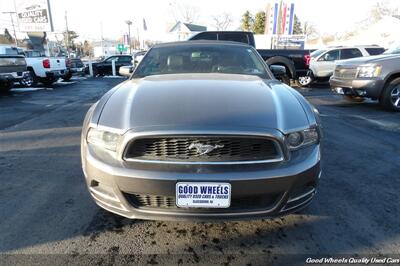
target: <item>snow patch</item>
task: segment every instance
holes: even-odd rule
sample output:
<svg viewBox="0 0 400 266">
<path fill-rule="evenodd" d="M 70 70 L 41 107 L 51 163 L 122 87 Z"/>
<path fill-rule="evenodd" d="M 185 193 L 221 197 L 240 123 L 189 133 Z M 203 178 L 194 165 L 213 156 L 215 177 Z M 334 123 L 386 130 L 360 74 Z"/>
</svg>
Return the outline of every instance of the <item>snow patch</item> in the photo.
<svg viewBox="0 0 400 266">
<path fill-rule="evenodd" d="M 102 78 L 114 78 L 123 79 L 126 77 L 122 76 L 105 76 Z"/>
<path fill-rule="evenodd" d="M 14 88 L 10 90 L 13 92 L 27 92 L 36 91 L 46 89 L 48 88 L 40 87 L 25 87 L 23 88 Z"/>
<path fill-rule="evenodd" d="M 59 80 L 55 83 L 62 85 L 64 85 L 73 84 L 77 82 L 75 81 L 67 81 Z"/>
</svg>

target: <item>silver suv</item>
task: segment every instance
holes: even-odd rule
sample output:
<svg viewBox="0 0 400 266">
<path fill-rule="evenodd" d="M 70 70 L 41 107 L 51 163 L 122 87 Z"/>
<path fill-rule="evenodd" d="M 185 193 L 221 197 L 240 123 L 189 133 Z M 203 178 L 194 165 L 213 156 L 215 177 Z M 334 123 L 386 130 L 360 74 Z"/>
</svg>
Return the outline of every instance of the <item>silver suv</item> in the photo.
<svg viewBox="0 0 400 266">
<path fill-rule="evenodd" d="M 335 92 L 346 96 L 347 99 L 354 100 L 359 100 L 365 98 L 371 98 L 377 100 L 386 108 L 400 112 L 400 44 L 394 46 L 381 55 L 353 59 L 337 62 L 334 73 L 330 80 L 330 85 Z"/>
</svg>

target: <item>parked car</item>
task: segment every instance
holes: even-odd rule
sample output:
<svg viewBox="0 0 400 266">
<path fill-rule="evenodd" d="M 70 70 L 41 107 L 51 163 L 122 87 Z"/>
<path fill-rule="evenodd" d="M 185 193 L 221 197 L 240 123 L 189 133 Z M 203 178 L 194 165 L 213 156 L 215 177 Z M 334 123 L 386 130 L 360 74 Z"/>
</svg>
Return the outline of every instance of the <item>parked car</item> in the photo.
<svg viewBox="0 0 400 266">
<path fill-rule="evenodd" d="M 344 60 L 353 58 L 362 57 L 381 54 L 386 50 L 381 47 L 373 45 L 374 46 L 357 46 L 335 47 L 330 47 L 332 48 L 318 50 L 311 53 L 311 58 L 310 63 L 309 72 L 306 76 L 299 80 L 300 85 L 305 86 L 310 85 L 314 81 L 328 81 L 333 74 L 335 66 L 335 63 L 339 60 Z"/>
<path fill-rule="evenodd" d="M 20 49 L 20 53 L 24 54 L 26 59 L 27 64 L 27 68 L 30 74 L 32 81 L 31 85 L 36 86 L 40 82 L 46 85 L 50 85 L 56 81 L 61 77 L 65 75 L 66 71 L 66 61 L 64 57 L 48 57 L 42 52 L 34 50 L 24 50 Z"/>
<path fill-rule="evenodd" d="M 86 68 L 88 67 L 84 65 L 81 59 L 77 58 L 67 58 L 66 60 L 66 64 L 67 68 L 66 72 L 62 77 L 63 80 L 65 81 L 69 81 L 72 77 L 74 75 L 80 76 L 84 76 L 87 71 Z"/>
<path fill-rule="evenodd" d="M 89 192 L 98 205 L 105 209 L 128 218 L 169 220 L 174 219 L 188 220 L 235 219 L 279 216 L 300 210 L 310 203 L 316 191 L 321 172 L 320 163 L 320 124 L 317 111 L 300 93 L 275 79 L 268 66 L 254 48 L 246 44 L 215 41 L 188 41 L 182 42 L 158 44 L 151 48 L 136 68 L 130 79 L 121 83 L 107 93 L 89 109 L 83 124 L 81 144 L 82 166 Z M 279 74 L 284 67 L 270 67 Z"/>
<path fill-rule="evenodd" d="M 285 67 L 287 75 L 282 77 L 282 81 L 287 84 L 290 84 L 290 79 L 295 80 L 304 76 L 308 73 L 310 58 L 310 50 L 292 49 L 256 49 L 268 65 L 280 65 Z M 245 43 L 255 47 L 255 42 L 253 32 L 237 31 L 208 31 L 199 33 L 191 37 L 189 40 L 209 40 L 232 41 Z"/>
<path fill-rule="evenodd" d="M 136 52 L 133 56 L 133 58 L 131 62 L 131 65 L 121 66 L 118 71 L 119 75 L 124 76 L 130 76 L 130 75 L 138 64 L 139 64 L 144 57 L 147 52 L 148 51 L 138 51 L 140 52 Z"/>
<path fill-rule="evenodd" d="M 126 66 L 131 65 L 132 57 L 131 55 L 112 55 L 114 56 L 110 56 L 103 60 L 98 62 L 93 63 L 92 68 L 93 66 L 93 75 L 96 76 L 112 75 L 112 62 L 114 59 L 115 63 L 116 73 L 119 73 L 119 68 L 122 66 Z"/>
<path fill-rule="evenodd" d="M 338 62 L 335 68 L 334 73 L 330 80 L 330 85 L 336 93 L 344 95 L 346 99 L 353 101 L 359 101 L 365 98 L 370 98 L 379 101 L 382 106 L 388 109 L 396 111 L 400 111 L 400 44 L 394 46 L 381 55 L 352 59 Z"/>
<path fill-rule="evenodd" d="M 140 51 L 136 53 L 135 53 L 133 57 L 134 57 L 132 64 L 132 65 L 136 66 L 143 58 L 147 52 L 148 51 Z"/>
<path fill-rule="evenodd" d="M 19 82 L 25 79 L 29 76 L 29 72 L 27 70 L 27 65 L 24 56 L 19 55 L 18 51 L 15 47 L 7 46 L 0 46 L 0 91 L 6 91 L 10 90 L 13 86 L 14 82 Z"/>
</svg>

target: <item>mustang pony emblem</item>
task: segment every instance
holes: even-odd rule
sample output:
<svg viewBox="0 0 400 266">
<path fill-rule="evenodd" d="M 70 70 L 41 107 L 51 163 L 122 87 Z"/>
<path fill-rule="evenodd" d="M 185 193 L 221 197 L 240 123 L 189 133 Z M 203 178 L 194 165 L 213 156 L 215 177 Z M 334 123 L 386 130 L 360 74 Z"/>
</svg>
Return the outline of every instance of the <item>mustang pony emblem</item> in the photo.
<svg viewBox="0 0 400 266">
<path fill-rule="evenodd" d="M 223 148 L 225 146 L 223 145 L 206 145 L 199 143 L 191 143 L 189 147 L 189 150 L 194 149 L 196 149 L 197 155 L 198 156 L 204 155 L 209 153 L 214 150 L 219 148 Z"/>
</svg>

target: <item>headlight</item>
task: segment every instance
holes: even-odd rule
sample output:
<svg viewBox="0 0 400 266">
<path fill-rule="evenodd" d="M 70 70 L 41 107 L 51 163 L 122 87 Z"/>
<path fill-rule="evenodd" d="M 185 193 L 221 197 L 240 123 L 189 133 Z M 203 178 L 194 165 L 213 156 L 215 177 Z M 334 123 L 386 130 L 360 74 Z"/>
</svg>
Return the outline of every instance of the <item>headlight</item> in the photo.
<svg viewBox="0 0 400 266">
<path fill-rule="evenodd" d="M 117 146 L 120 140 L 121 136 L 121 135 L 114 133 L 94 128 L 90 128 L 88 133 L 87 136 L 87 142 L 94 145 L 98 146 L 111 151 L 115 151 L 117 150 Z"/>
<path fill-rule="evenodd" d="M 313 127 L 300 131 L 298 131 L 290 133 L 286 136 L 287 143 L 290 150 L 294 150 L 313 144 L 318 143 L 319 139 L 319 133 L 317 127 Z"/>
<path fill-rule="evenodd" d="M 371 78 L 379 76 L 381 73 L 382 67 L 379 65 L 363 65 L 357 68 L 357 77 L 362 78 Z"/>
</svg>

